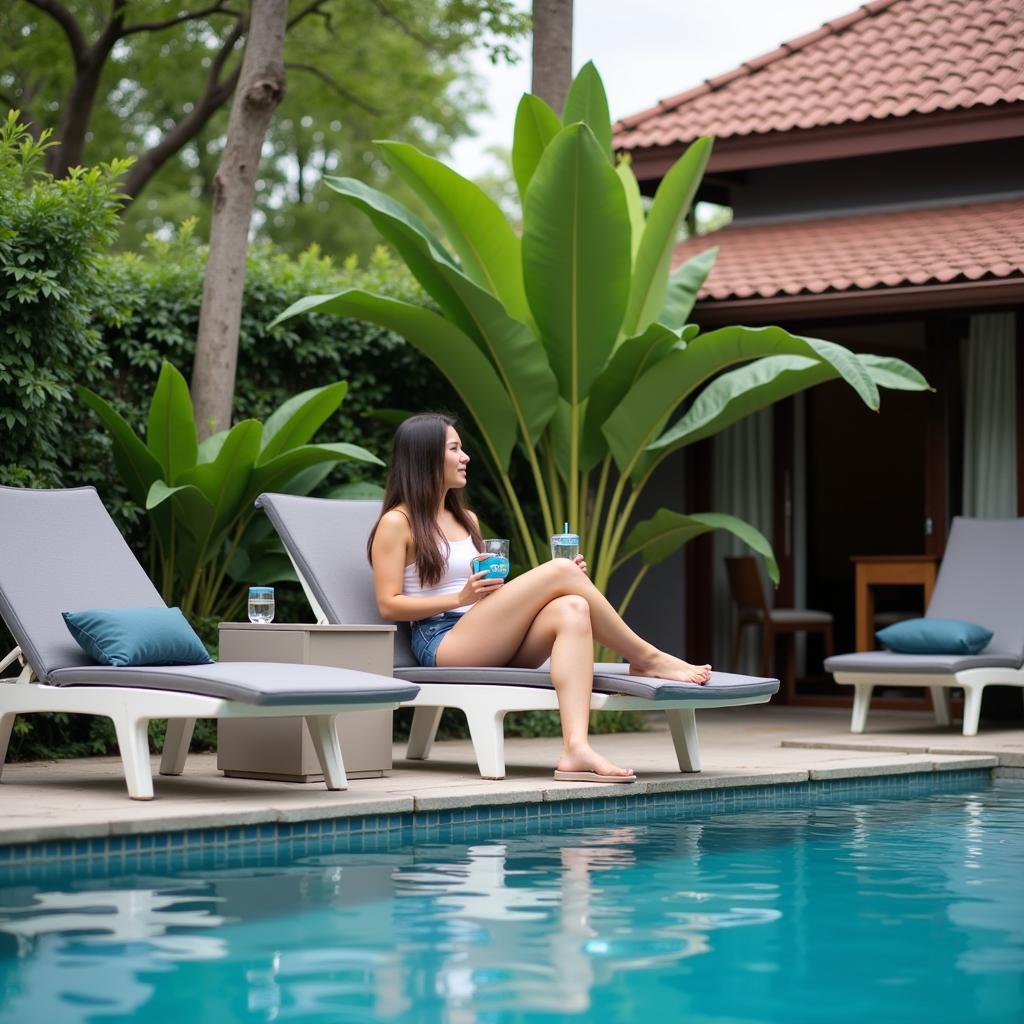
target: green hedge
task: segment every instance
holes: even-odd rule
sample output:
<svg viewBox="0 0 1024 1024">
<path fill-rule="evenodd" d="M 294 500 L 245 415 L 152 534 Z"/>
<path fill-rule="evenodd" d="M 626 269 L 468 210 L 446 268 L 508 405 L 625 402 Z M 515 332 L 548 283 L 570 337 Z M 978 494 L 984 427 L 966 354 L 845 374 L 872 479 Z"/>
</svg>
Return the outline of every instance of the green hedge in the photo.
<svg viewBox="0 0 1024 1024">
<path fill-rule="evenodd" d="M 371 410 L 399 406 L 404 408 L 459 407 L 454 391 L 431 364 L 397 335 L 371 324 L 313 314 L 269 330 L 268 325 L 278 313 L 310 289 L 324 293 L 354 286 L 416 302 L 426 301 L 408 272 L 381 247 L 363 268 L 352 259 L 340 268 L 313 250 L 294 260 L 266 245 L 252 246 L 247 263 L 234 408 L 235 419 L 266 416 L 294 393 L 337 380 L 348 380 L 349 389 L 341 411 L 323 428 L 322 437 L 357 442 L 384 456 L 394 427 L 388 421 L 370 415 Z M 166 359 L 190 377 L 200 308 L 206 254 L 187 223 L 176 237 L 168 240 L 150 239 L 140 254 L 111 254 L 102 261 L 103 278 L 92 319 L 112 364 L 107 379 L 93 389 L 112 401 L 133 426 L 143 431 L 147 406 L 161 362 Z M 365 478 L 369 467 L 344 462 L 333 472 L 330 484 Z M 74 472 L 80 480 L 108 480 L 109 455 L 98 466 L 79 463 Z M 119 492 L 113 504 L 124 514 L 124 495 Z M 379 481 L 379 469 L 370 474 Z"/>
<path fill-rule="evenodd" d="M 70 177 L 56 182 L 38 172 L 45 146 L 36 143 L 11 115 L 0 128 L 0 432 L 0 484 L 14 486 L 52 486 L 67 479 L 84 446 L 68 428 L 68 413 L 75 400 L 71 389 L 76 382 L 97 386 L 109 364 L 102 338 L 92 318 L 93 299 L 102 282 L 101 257 L 117 234 L 116 166 L 74 171 Z"/>
</svg>

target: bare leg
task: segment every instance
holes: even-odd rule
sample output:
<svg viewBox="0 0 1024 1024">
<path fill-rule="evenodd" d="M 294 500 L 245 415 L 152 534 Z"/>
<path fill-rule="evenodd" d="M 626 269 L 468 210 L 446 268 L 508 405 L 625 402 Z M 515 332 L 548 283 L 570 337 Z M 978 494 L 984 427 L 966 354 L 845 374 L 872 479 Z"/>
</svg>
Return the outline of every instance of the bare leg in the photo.
<svg viewBox="0 0 1024 1024">
<path fill-rule="evenodd" d="M 586 575 L 568 559 L 554 559 L 512 580 L 474 605 L 445 637 L 437 652 L 437 665 L 506 665 L 515 656 L 534 620 L 545 606 L 555 598 L 573 595 L 585 598 L 589 607 L 593 634 L 597 641 L 627 659 L 633 674 L 654 676 L 694 683 L 705 683 L 710 676 L 710 666 L 695 666 L 662 652 L 632 631 Z"/>
<path fill-rule="evenodd" d="M 569 595 L 553 599 L 538 615 L 529 629 L 519 650 L 510 662 L 514 666 L 535 667 L 551 656 L 550 674 L 558 697 L 564 747 L 557 768 L 563 771 L 591 771 L 606 775 L 632 775 L 630 771 L 620 768 L 593 750 L 588 739 L 590 704 L 593 683 L 592 654 L 593 638 L 588 604 L 581 596 Z"/>
</svg>

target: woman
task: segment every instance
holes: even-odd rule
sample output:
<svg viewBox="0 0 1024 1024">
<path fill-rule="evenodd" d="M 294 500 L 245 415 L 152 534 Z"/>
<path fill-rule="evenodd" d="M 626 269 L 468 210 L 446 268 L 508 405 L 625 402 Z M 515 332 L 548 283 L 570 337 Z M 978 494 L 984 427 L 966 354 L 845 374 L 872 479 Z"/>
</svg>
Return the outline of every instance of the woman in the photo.
<svg viewBox="0 0 1024 1024">
<path fill-rule="evenodd" d="M 422 665 L 539 667 L 550 656 L 550 673 L 558 697 L 564 743 L 555 778 L 630 784 L 636 776 L 599 755 L 588 743 L 588 725 L 593 676 L 593 644 L 595 640 L 628 659 L 631 673 L 700 684 L 709 681 L 710 665 L 694 666 L 661 651 L 632 632 L 590 580 L 584 559 L 554 559 L 511 580 L 485 579 L 486 571 L 471 573 L 470 560 L 483 549 L 477 518 L 466 506 L 463 497 L 469 460 L 451 418 L 433 413 L 413 416 L 402 423 L 395 434 L 382 512 L 367 544 L 380 614 L 386 619 L 412 622 L 412 651 Z"/>
</svg>

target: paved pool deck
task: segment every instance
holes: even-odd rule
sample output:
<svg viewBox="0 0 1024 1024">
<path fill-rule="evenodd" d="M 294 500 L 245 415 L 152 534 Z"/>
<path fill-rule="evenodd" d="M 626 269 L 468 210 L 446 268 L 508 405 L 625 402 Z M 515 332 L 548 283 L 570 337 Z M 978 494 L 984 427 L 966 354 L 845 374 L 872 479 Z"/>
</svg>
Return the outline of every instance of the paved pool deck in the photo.
<svg viewBox="0 0 1024 1024">
<path fill-rule="evenodd" d="M 0 845 L 273 822 L 284 822 L 585 798 L 798 783 L 819 780 L 944 771 L 971 768 L 990 769 L 995 777 L 1024 779 L 1024 728 L 985 723 L 977 737 L 964 737 L 954 728 L 937 727 L 929 715 L 915 712 L 872 713 L 868 734 L 851 735 L 848 710 L 766 706 L 704 710 L 697 717 L 703 763 L 700 774 L 679 774 L 668 730 L 652 715 L 647 732 L 599 736 L 594 742 L 603 753 L 636 771 L 640 780 L 632 786 L 556 783 L 550 774 L 561 746 L 556 738 L 510 739 L 506 741 L 507 778 L 499 781 L 480 780 L 468 740 L 436 742 L 430 762 L 408 762 L 400 745 L 394 748 L 394 768 L 383 777 L 351 780 L 347 792 L 328 792 L 321 783 L 295 784 L 224 778 L 217 770 L 214 754 L 191 754 L 182 777 L 161 777 L 153 757 L 155 799 L 144 803 L 128 799 L 119 758 L 108 757 L 10 764 L 4 768 L 0 788 Z"/>
</svg>

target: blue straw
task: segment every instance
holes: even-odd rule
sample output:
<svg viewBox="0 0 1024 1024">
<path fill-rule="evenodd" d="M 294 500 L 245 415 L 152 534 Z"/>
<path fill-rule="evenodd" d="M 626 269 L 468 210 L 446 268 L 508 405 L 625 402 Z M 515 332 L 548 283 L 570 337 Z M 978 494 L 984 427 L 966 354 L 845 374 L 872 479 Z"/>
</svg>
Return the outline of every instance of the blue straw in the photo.
<svg viewBox="0 0 1024 1024">
<path fill-rule="evenodd" d="M 563 529 L 563 533 L 568 534 L 569 530 L 568 529 L 568 523 L 566 520 L 564 523 Z"/>
</svg>

